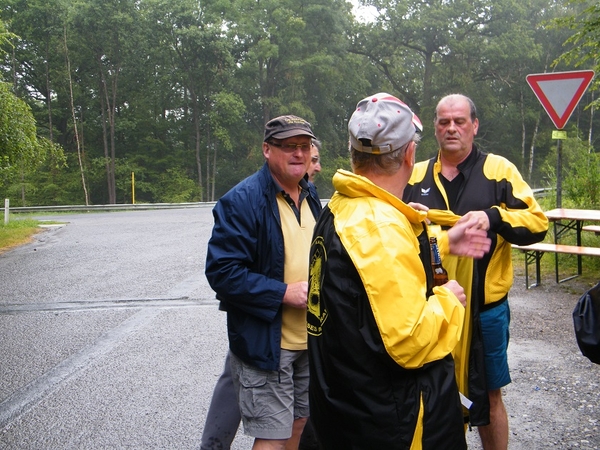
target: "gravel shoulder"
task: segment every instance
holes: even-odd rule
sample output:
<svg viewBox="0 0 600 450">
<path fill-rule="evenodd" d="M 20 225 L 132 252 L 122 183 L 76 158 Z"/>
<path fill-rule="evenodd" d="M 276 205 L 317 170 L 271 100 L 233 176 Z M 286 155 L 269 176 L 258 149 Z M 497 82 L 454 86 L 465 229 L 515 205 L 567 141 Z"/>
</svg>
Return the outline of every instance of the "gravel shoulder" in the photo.
<svg viewBox="0 0 600 450">
<path fill-rule="evenodd" d="M 512 381 L 504 390 L 505 403 L 509 417 L 509 446 L 510 450 L 557 449 L 600 449 L 600 366 L 591 362 L 580 353 L 573 331 L 572 312 L 577 300 L 595 281 L 577 278 L 558 285 L 550 275 L 545 278 L 541 286 L 526 289 L 523 274 L 517 274 L 509 299 L 511 308 L 511 340 L 509 346 L 509 359 Z M 477 431 L 468 432 L 469 448 L 481 449 Z"/>
</svg>

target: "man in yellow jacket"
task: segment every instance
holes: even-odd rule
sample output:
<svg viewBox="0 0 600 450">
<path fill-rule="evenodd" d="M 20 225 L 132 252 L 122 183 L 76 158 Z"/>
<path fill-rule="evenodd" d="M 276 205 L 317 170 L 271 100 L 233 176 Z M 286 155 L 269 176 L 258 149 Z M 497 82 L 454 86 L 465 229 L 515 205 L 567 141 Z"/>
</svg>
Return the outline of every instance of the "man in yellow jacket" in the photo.
<svg viewBox="0 0 600 450">
<path fill-rule="evenodd" d="M 548 228 L 548 221 L 529 187 L 511 162 L 500 156 L 483 152 L 473 143 L 479 127 L 475 106 L 470 98 L 457 94 L 443 97 L 437 105 L 434 121 L 435 133 L 440 149 L 438 155 L 430 160 L 417 163 L 403 197 L 404 201 L 423 204 L 430 221 L 444 227 L 452 226 L 457 220 L 475 219 L 492 240 L 492 251 L 477 263 L 468 258 L 446 258 L 443 262 L 451 277 L 456 279 L 464 287 L 468 301 L 463 337 L 454 352 L 460 389 L 473 403 L 467 415 L 471 425 L 477 426 L 485 450 L 506 450 L 508 445 L 508 419 L 502 399 L 501 388 L 510 383 L 507 355 L 510 316 L 508 294 L 513 282 L 511 244 L 527 245 L 543 240 Z"/>
<path fill-rule="evenodd" d="M 362 100 L 349 121 L 350 146 L 353 173 L 339 169 L 332 180 L 336 191 L 316 223 L 311 250 L 307 323 L 309 338 L 311 420 L 323 448 L 365 449 L 417 449 L 466 448 L 461 408 L 451 352 L 459 341 L 463 327 L 465 295 L 461 286 L 453 280 L 440 287 L 433 287 L 430 255 L 425 212 L 415 210 L 400 200 L 414 165 L 416 147 L 422 125 L 407 105 L 389 94 L 381 93 Z M 481 258 L 489 249 L 490 242 L 476 220 L 463 220 L 450 230 L 437 235 L 442 253 L 451 253 Z"/>
</svg>

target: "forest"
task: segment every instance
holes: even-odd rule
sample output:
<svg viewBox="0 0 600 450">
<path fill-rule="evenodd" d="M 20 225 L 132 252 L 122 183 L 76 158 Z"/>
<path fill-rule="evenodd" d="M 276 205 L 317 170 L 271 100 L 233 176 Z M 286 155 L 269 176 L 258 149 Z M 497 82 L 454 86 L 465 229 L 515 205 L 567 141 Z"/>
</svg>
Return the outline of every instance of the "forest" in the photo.
<svg viewBox="0 0 600 450">
<path fill-rule="evenodd" d="M 322 199 L 332 195 L 331 178 L 337 168 L 349 168 L 347 122 L 359 99 L 378 92 L 389 92 L 406 102 L 420 117 L 425 127 L 416 158 L 425 159 L 436 154 L 437 146 L 433 133 L 433 112 L 438 99 L 449 93 L 462 93 L 474 99 L 480 123 L 477 143 L 484 151 L 503 155 L 514 163 L 534 188 L 553 187 L 556 177 L 557 141 L 552 138 L 554 126 L 525 80 L 528 74 L 600 68 L 600 7 L 592 0 L 365 0 L 173 0 L 0 0 L 0 198 L 9 198 L 11 206 L 62 205 L 214 201 L 264 163 L 261 150 L 264 123 L 281 114 L 296 114 L 308 120 L 322 143 L 322 170 L 316 182 Z M 594 116 L 598 74 L 565 127 L 568 138 L 562 142 L 565 199 L 576 207 L 600 207 L 599 140 L 600 117 Z"/>
</svg>

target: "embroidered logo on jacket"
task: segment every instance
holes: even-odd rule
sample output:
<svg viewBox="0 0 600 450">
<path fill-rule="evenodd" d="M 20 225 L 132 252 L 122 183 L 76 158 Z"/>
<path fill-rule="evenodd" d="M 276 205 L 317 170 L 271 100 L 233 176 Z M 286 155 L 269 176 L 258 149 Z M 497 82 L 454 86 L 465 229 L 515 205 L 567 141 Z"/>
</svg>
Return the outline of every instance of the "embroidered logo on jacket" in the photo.
<svg viewBox="0 0 600 450">
<path fill-rule="evenodd" d="M 322 236 L 317 236 L 311 245 L 311 259 L 309 267 L 309 282 L 307 307 L 308 311 L 307 318 L 307 331 L 309 335 L 318 336 L 322 334 L 322 326 L 327 317 L 327 312 L 321 302 L 321 288 L 323 280 L 323 268 L 327 261 L 327 256 Z"/>
<path fill-rule="evenodd" d="M 422 188 L 421 189 L 421 196 L 428 196 L 430 192 L 431 188 L 426 188 L 428 189 Z"/>
</svg>

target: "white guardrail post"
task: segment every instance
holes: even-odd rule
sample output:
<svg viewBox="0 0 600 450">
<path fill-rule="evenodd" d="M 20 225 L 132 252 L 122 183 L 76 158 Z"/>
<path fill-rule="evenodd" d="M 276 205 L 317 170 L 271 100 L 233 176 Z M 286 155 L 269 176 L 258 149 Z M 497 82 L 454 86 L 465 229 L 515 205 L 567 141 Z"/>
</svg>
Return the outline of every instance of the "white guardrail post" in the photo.
<svg viewBox="0 0 600 450">
<path fill-rule="evenodd" d="M 4 204 L 4 223 L 6 226 L 9 222 L 9 199 L 5 199 Z"/>
</svg>

